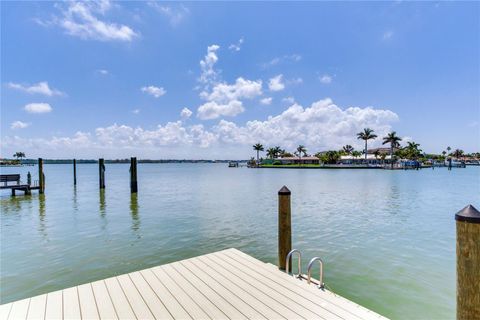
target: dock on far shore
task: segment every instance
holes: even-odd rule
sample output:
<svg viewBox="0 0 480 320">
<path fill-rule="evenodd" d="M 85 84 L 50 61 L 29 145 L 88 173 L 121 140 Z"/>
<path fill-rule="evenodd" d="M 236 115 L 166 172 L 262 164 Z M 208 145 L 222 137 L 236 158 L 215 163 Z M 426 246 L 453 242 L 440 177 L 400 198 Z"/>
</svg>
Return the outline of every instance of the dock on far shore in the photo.
<svg viewBox="0 0 480 320">
<path fill-rule="evenodd" d="M 176 262 L 73 287 L 6 304 L 0 306 L 0 319 L 175 319 L 385 319 L 384 317 L 325 289 L 320 289 L 315 283 L 307 284 L 307 280 L 302 280 L 287 274 L 271 264 L 260 261 L 236 249 L 229 249 Z"/>
</svg>

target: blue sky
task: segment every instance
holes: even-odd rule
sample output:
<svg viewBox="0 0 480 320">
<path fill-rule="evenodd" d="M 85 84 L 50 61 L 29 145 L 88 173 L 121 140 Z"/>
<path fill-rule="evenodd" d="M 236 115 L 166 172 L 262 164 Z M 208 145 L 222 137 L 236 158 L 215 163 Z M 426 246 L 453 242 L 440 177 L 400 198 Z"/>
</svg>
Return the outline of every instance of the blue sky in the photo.
<svg viewBox="0 0 480 320">
<path fill-rule="evenodd" d="M 335 2 L 275 3 L 269 2 L 221 3 L 101 2 L 1 2 L 1 157 L 8 157 L 16 151 L 25 151 L 29 157 L 62 158 L 121 158 L 135 155 L 142 158 L 247 158 L 254 154 L 250 146 L 258 141 L 267 146 L 279 145 L 290 150 L 303 143 L 311 153 L 351 144 L 361 150 L 362 144 L 354 135 L 365 127 L 372 127 L 380 137 L 393 129 L 406 141 L 415 140 L 426 152 L 440 152 L 448 146 L 472 152 L 480 149 L 480 61 L 480 4 L 475 2 Z M 381 138 L 370 145 L 381 145 Z"/>
</svg>

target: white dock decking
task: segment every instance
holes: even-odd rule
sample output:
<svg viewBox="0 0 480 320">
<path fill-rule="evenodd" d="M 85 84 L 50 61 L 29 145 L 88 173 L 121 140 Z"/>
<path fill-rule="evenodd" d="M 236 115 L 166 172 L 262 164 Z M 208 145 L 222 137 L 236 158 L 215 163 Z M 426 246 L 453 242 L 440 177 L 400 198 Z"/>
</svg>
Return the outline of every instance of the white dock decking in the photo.
<svg viewBox="0 0 480 320">
<path fill-rule="evenodd" d="M 226 250 L 102 280 L 6 304 L 0 306 L 0 319 L 200 319 L 386 319 L 380 315 L 327 290 L 323 291 L 314 286 L 279 271 L 276 266 L 262 262 L 236 249 Z"/>
</svg>

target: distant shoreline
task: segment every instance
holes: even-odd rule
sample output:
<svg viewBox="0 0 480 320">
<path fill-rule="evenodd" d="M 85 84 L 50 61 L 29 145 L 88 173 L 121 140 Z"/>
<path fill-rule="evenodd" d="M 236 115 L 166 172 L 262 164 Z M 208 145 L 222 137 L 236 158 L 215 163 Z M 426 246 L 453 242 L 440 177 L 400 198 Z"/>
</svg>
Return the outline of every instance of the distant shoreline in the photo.
<svg viewBox="0 0 480 320">
<path fill-rule="evenodd" d="M 158 159 L 154 160 L 150 159 L 139 159 L 137 163 L 218 163 L 239 162 L 246 162 L 249 160 L 210 160 L 200 159 L 196 160 L 178 159 Z M 44 164 L 73 164 L 73 159 L 43 159 Z M 25 159 L 21 161 L 21 164 L 3 164 L 0 166 L 13 166 L 30 165 L 37 164 L 38 160 L 36 159 Z M 105 159 L 105 163 L 110 164 L 129 164 L 131 159 Z M 76 159 L 76 164 L 91 164 L 98 163 L 98 160 L 90 159 Z M 10 161 L 9 159 L 5 159 L 2 161 Z"/>
</svg>

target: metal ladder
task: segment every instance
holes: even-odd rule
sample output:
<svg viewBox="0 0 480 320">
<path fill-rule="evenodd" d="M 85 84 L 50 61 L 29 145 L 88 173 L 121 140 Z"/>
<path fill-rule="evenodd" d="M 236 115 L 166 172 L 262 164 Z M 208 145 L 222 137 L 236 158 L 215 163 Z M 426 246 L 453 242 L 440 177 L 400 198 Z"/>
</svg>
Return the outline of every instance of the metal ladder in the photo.
<svg viewBox="0 0 480 320">
<path fill-rule="evenodd" d="M 324 289 L 325 285 L 323 281 L 323 260 L 319 257 L 313 257 L 309 262 L 307 268 L 307 277 L 306 279 L 308 284 L 311 284 L 311 271 L 312 267 L 316 260 L 317 261 L 318 261 L 320 266 L 319 275 L 319 283 L 318 288 L 320 289 Z M 286 259 L 286 273 L 290 275 L 290 271 L 289 269 L 292 256 L 295 252 L 298 256 L 298 274 L 294 275 L 292 271 L 293 276 L 299 279 L 303 279 L 305 278 L 301 270 L 301 253 L 298 249 L 293 249 L 287 254 Z"/>
</svg>

